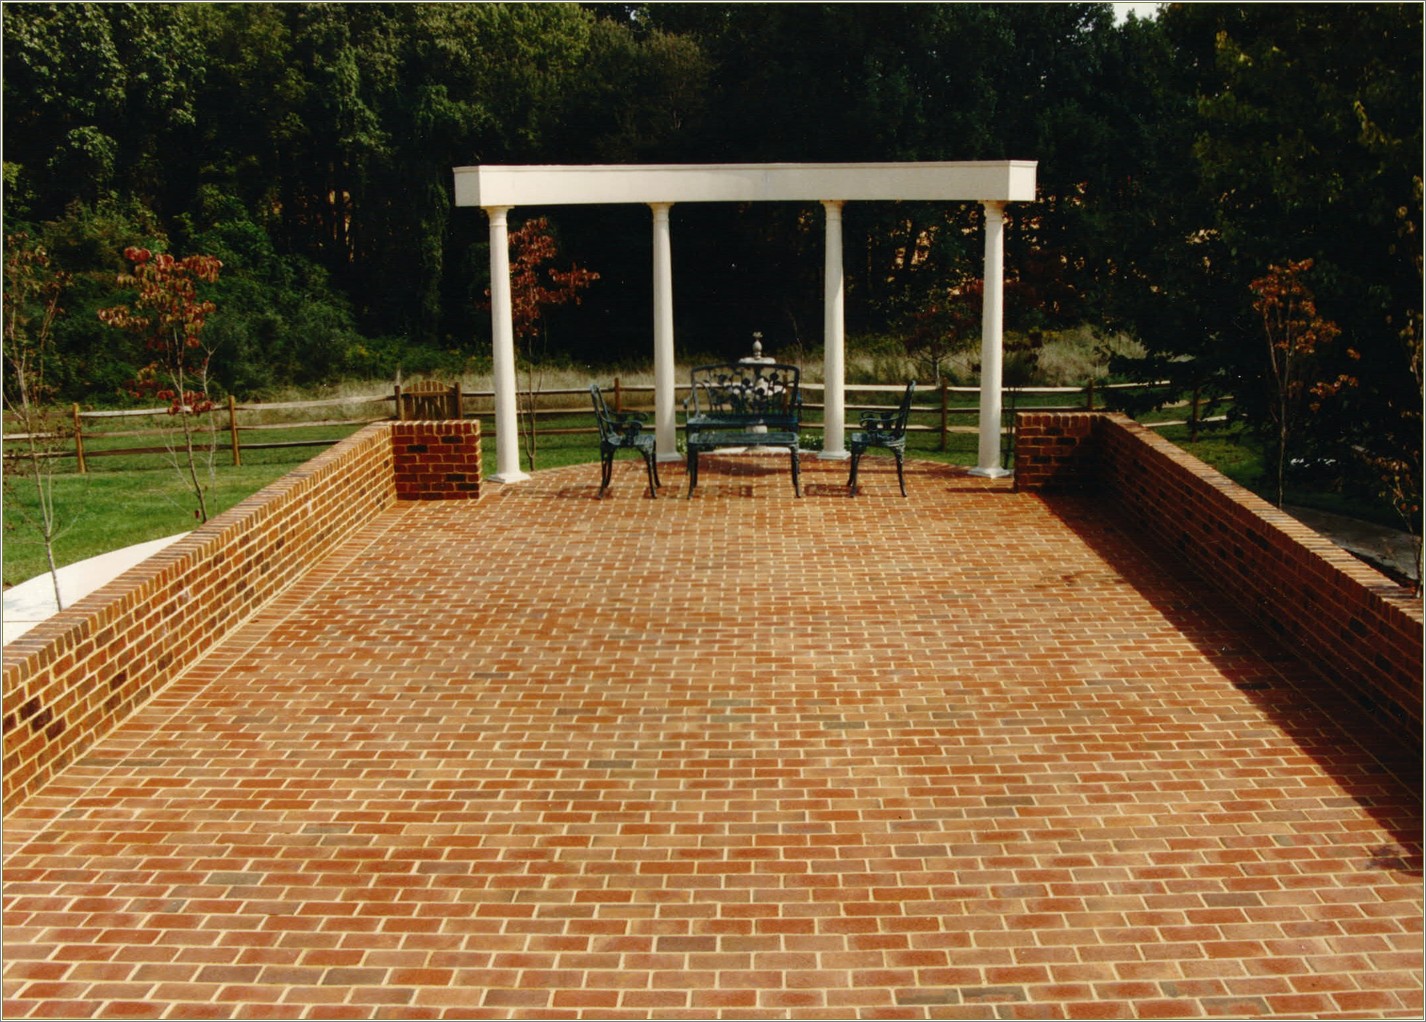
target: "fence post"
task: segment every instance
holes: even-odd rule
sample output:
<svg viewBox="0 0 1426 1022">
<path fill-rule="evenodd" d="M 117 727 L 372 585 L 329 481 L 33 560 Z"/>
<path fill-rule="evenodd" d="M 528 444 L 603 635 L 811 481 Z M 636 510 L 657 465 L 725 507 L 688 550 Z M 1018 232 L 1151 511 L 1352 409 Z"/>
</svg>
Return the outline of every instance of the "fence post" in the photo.
<svg viewBox="0 0 1426 1022">
<path fill-rule="evenodd" d="M 405 415 L 402 397 L 402 389 L 399 382 L 394 385 L 394 407 L 393 418 L 397 421 L 405 421 Z"/>
<path fill-rule="evenodd" d="M 1190 417 L 1190 442 L 1197 442 L 1198 438 L 1199 415 L 1200 405 L 1200 388 L 1196 386 L 1193 390 Z"/>
<path fill-rule="evenodd" d="M 463 418 L 462 400 L 461 391 L 461 383 L 458 381 L 452 384 L 450 395 L 450 417 L 455 420 L 459 420 Z"/>
<path fill-rule="evenodd" d="M 1087 410 L 1094 411 L 1094 378 L 1090 377 L 1086 388 L 1087 398 Z"/>
<path fill-rule="evenodd" d="M 235 467 L 241 465 L 239 434 L 236 418 L 236 403 L 234 395 L 230 393 L 227 398 L 229 419 L 229 427 L 232 455 L 232 463 Z"/>
<path fill-rule="evenodd" d="M 620 379 L 616 376 L 613 381 L 614 405 L 615 414 L 622 413 L 622 400 Z"/>
<path fill-rule="evenodd" d="M 940 431 L 939 450 L 943 452 L 947 451 L 949 418 L 948 407 L 948 382 L 944 376 L 940 381 Z"/>
<path fill-rule="evenodd" d="M 75 447 L 78 471 L 81 475 L 87 472 L 83 443 L 80 408 L 79 404 L 75 403 L 72 408 L 74 429 Z"/>
</svg>

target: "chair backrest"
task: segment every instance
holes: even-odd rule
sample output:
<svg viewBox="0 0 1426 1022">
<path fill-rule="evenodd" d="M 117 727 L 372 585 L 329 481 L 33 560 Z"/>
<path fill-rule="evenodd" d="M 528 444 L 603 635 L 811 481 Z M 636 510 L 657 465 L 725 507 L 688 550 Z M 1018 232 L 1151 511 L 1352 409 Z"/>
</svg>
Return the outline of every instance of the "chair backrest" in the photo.
<svg viewBox="0 0 1426 1022">
<path fill-rule="evenodd" d="M 397 418 L 403 421 L 458 419 L 462 418 L 460 384 L 445 384 L 433 379 L 416 381 L 403 388 L 398 385 L 398 396 Z"/>
<path fill-rule="evenodd" d="M 904 435 L 907 427 L 912 401 L 917 383 L 913 380 L 908 382 L 900 405 L 897 414 L 893 428 L 893 432 L 898 436 Z"/>
<path fill-rule="evenodd" d="M 617 432 L 613 417 L 609 410 L 598 385 L 591 385 L 590 390 L 593 406 L 601 440 L 612 440 Z"/>
</svg>

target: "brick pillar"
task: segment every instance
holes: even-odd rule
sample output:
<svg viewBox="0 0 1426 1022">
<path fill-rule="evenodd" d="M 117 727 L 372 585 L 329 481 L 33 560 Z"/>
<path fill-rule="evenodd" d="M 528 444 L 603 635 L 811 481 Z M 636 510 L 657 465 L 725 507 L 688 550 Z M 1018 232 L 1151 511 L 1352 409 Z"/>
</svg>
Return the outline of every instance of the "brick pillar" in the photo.
<svg viewBox="0 0 1426 1022">
<path fill-rule="evenodd" d="M 480 496 L 481 474 L 481 440 L 478 420 L 394 422 L 391 427 L 396 493 L 399 500 L 431 500 L 476 499 Z"/>
<path fill-rule="evenodd" d="M 1098 413 L 1062 412 L 1022 412 L 1017 415 L 1014 464 L 1015 486 L 1018 491 L 1055 490 L 1088 490 L 1096 485 L 1098 475 L 1094 438 L 1095 423 L 1101 417 Z"/>
</svg>

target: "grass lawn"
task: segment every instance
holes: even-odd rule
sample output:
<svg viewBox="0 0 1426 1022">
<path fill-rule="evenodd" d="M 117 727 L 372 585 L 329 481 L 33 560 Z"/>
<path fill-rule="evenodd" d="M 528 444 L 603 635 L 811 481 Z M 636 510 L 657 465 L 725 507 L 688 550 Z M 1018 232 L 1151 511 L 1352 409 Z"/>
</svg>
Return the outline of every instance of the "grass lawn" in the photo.
<svg viewBox="0 0 1426 1022">
<path fill-rule="evenodd" d="M 1240 427 L 1202 432 L 1198 441 L 1190 441 L 1187 426 L 1176 426 L 1157 430 L 1165 437 L 1270 503 L 1276 500 L 1273 466 Z M 1284 503 L 1288 506 L 1303 507 L 1359 519 L 1390 528 L 1403 529 L 1405 524 L 1386 502 L 1370 492 L 1341 491 L 1295 483 L 1290 476 L 1284 488 Z"/>
<path fill-rule="evenodd" d="M 61 567 L 102 553 L 191 530 L 198 524 L 196 499 L 187 482 L 168 461 L 166 454 L 94 456 L 106 446 L 135 445 L 133 440 L 106 442 L 86 440 L 88 472 L 80 475 L 73 459 L 62 459 L 53 478 L 54 500 L 59 526 L 54 552 Z M 244 450 L 242 466 L 233 466 L 227 448 L 217 450 L 211 476 L 204 470 L 199 477 L 207 482 L 206 500 L 210 517 L 216 516 L 318 454 L 321 447 Z M 9 465 L 5 466 L 3 580 L 8 587 L 47 571 L 43 546 L 35 526 L 37 501 L 32 480 Z M 287 440 L 331 439 L 348 435 L 359 427 L 331 427 L 291 432 Z"/>
</svg>

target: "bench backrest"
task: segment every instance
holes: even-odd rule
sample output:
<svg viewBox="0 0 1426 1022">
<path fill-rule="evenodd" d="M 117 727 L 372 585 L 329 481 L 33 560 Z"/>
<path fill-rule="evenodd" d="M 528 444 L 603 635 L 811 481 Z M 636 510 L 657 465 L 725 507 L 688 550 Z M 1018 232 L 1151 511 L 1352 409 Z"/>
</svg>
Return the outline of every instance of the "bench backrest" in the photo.
<svg viewBox="0 0 1426 1022">
<path fill-rule="evenodd" d="M 801 410 L 800 370 L 797 366 L 775 363 L 731 363 L 694 367 L 691 372 L 691 392 L 684 404 L 689 421 L 694 424 L 734 427 L 759 424 L 791 429 L 797 429 Z"/>
<path fill-rule="evenodd" d="M 398 385 L 397 419 L 403 421 L 425 421 L 452 420 L 462 418 L 460 383 L 446 384 L 430 378 L 413 382 L 404 388 Z"/>
</svg>

